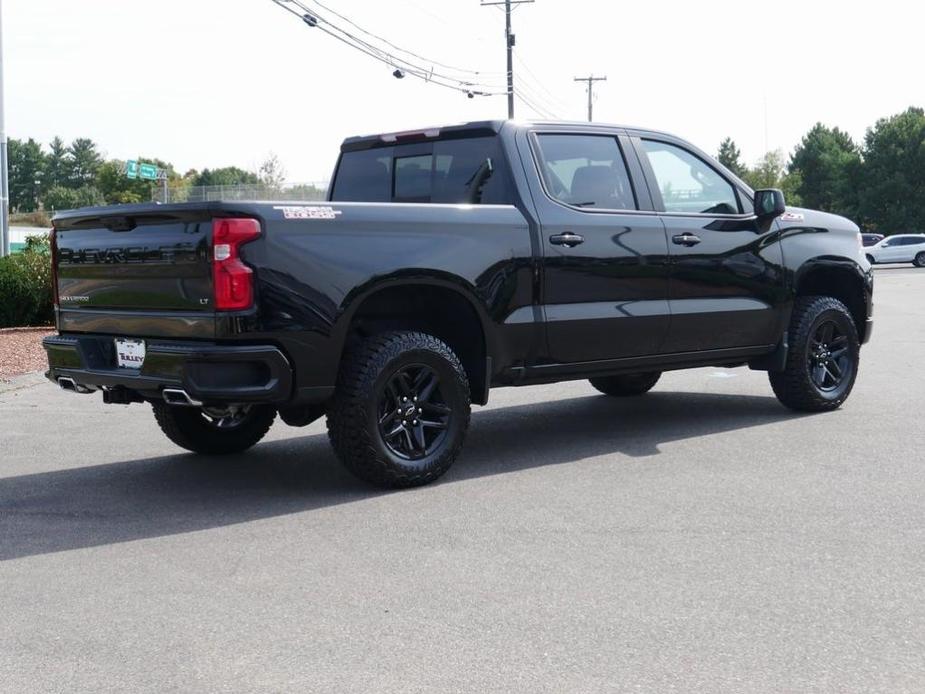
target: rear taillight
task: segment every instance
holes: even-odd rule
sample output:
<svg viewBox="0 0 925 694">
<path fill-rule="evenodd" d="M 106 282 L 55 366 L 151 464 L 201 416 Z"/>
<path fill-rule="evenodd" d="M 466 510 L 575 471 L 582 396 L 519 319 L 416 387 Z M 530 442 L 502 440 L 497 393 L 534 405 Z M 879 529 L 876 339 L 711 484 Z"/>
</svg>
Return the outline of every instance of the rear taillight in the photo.
<svg viewBox="0 0 925 694">
<path fill-rule="evenodd" d="M 59 304 L 58 279 L 58 255 L 57 230 L 53 227 L 49 233 L 49 243 L 51 260 L 53 299 L 53 303 L 56 308 Z"/>
<path fill-rule="evenodd" d="M 260 226 L 256 220 L 239 218 L 213 219 L 212 242 L 213 262 L 214 308 L 218 310 L 242 310 L 252 307 L 254 296 L 253 271 L 240 260 L 239 250 L 240 246 L 260 236 Z"/>
</svg>

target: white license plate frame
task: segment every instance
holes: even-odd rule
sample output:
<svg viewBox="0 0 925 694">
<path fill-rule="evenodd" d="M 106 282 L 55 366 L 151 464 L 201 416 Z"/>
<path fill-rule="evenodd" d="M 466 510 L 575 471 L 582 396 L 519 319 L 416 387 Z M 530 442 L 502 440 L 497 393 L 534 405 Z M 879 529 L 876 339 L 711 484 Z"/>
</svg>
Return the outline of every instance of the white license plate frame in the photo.
<svg viewBox="0 0 925 694">
<path fill-rule="evenodd" d="M 142 368 L 146 354 L 146 344 L 144 340 L 125 338 L 114 338 L 114 344 L 116 355 L 116 362 L 118 367 L 139 370 Z"/>
</svg>

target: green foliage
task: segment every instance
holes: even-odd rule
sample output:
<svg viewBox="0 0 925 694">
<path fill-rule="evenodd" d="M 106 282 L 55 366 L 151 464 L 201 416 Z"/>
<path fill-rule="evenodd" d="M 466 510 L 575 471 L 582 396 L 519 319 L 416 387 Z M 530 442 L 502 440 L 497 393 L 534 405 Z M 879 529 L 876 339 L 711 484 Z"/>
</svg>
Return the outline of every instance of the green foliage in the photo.
<svg viewBox="0 0 925 694">
<path fill-rule="evenodd" d="M 831 212 L 853 218 L 858 214 L 858 178 L 862 164 L 860 152 L 850 136 L 837 128 L 831 129 L 818 122 L 804 137 L 793 153 L 789 167 L 790 174 L 799 176 L 798 193 L 807 207 Z"/>
<path fill-rule="evenodd" d="M 754 167 L 747 169 L 743 178 L 753 189 L 778 188 L 783 191 L 789 205 L 801 205 L 801 198 L 799 191 L 799 173 L 787 173 L 785 165 L 783 152 L 779 149 L 765 154 Z"/>
<path fill-rule="evenodd" d="M 286 177 L 284 168 L 276 155 L 271 153 L 261 165 L 259 169 L 259 177 L 260 183 L 270 191 L 277 192 L 281 191 Z"/>
<path fill-rule="evenodd" d="M 879 120 L 866 134 L 863 153 L 864 161 L 860 176 L 859 204 L 861 217 L 871 229 L 887 234 L 925 231 L 925 120 L 925 111 L 920 108 L 909 108 L 903 113 Z"/>
<path fill-rule="evenodd" d="M 151 200 L 154 188 L 156 182 L 138 179 L 129 179 L 125 174 L 125 162 L 118 160 L 110 160 L 105 162 L 99 167 L 96 179 L 96 184 L 104 200 L 108 204 L 136 203 Z"/>
<path fill-rule="evenodd" d="M 24 142 L 10 138 L 8 142 L 8 177 L 11 209 L 24 212 L 32 212 L 39 208 L 39 201 L 46 162 L 46 158 L 41 145 L 31 138 Z"/>
<path fill-rule="evenodd" d="M 46 208 L 55 211 L 70 209 L 81 207 L 99 205 L 105 202 L 100 190 L 93 186 L 84 186 L 78 189 L 66 188 L 62 186 L 56 186 L 46 193 L 43 201 Z"/>
<path fill-rule="evenodd" d="M 43 181 L 43 189 L 48 190 L 56 186 L 67 186 L 72 176 L 72 168 L 67 146 L 61 138 L 56 136 L 49 144 L 49 151 L 46 157 L 45 166 L 45 175 Z"/>
<path fill-rule="evenodd" d="M 0 259 L 0 296 L 4 297 L 0 304 L 0 327 L 9 327 L 50 324 L 53 319 L 53 295 L 49 241 L 47 236 L 27 237 L 27 244 L 23 251 Z"/>
<path fill-rule="evenodd" d="M 207 168 L 200 173 L 196 174 L 192 182 L 192 186 L 213 186 L 224 185 L 255 184 L 259 182 L 257 175 L 252 172 L 246 171 L 237 167 L 231 166 L 211 170 Z M 191 173 L 195 174 L 195 170 Z"/>
<path fill-rule="evenodd" d="M 68 185 L 72 188 L 78 188 L 93 184 L 102 162 L 102 158 L 97 150 L 96 144 L 88 138 L 76 138 L 68 149 L 69 162 Z"/>
<path fill-rule="evenodd" d="M 75 190 L 61 186 L 55 186 L 45 193 L 43 202 L 46 209 L 53 211 L 71 209 L 77 207 L 77 196 Z"/>
<path fill-rule="evenodd" d="M 741 161 L 741 153 L 739 149 L 731 138 L 727 137 L 720 145 L 717 158 L 720 163 L 739 177 L 744 179 L 748 171 L 746 166 Z"/>
</svg>

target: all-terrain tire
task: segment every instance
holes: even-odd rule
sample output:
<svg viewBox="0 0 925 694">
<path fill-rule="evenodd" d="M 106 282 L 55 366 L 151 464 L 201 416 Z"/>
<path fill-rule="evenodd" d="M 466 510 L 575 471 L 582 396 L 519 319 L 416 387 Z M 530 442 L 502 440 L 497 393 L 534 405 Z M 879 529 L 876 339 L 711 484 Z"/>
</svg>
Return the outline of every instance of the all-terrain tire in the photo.
<svg viewBox="0 0 925 694">
<path fill-rule="evenodd" d="M 165 435 L 173 442 L 179 446 L 193 452 L 206 455 L 221 455 L 238 453 L 248 449 L 260 441 L 269 430 L 276 416 L 276 411 L 273 407 L 262 405 L 252 405 L 240 416 L 230 422 L 226 420 L 220 425 L 217 418 L 209 418 L 198 408 L 168 405 L 162 402 L 152 402 L 156 421 Z"/>
<path fill-rule="evenodd" d="M 465 369 L 452 349 L 438 338 L 422 332 L 403 331 L 378 334 L 355 344 L 346 356 L 339 373 L 335 394 L 328 409 L 327 424 L 330 441 L 339 459 L 356 476 L 376 486 L 398 488 L 417 486 L 429 483 L 444 474 L 454 462 L 462 446 L 469 424 L 471 407 L 469 383 Z M 443 415 L 445 425 L 437 440 L 405 455 L 399 448 L 405 441 L 403 432 L 395 439 L 388 439 L 384 428 L 395 429 L 407 421 L 409 430 L 413 415 L 404 420 L 400 414 L 386 428 L 383 423 L 390 414 L 393 400 L 399 410 L 403 407 L 394 382 L 415 369 L 429 371 L 438 378 L 439 406 L 449 410 L 450 414 Z M 415 446 L 414 436 L 408 433 L 408 448 Z"/>
<path fill-rule="evenodd" d="M 922 268 L 925 267 L 925 252 L 919 252 L 915 257 L 913 263 L 916 267 Z"/>
<path fill-rule="evenodd" d="M 833 410 L 841 406 L 850 394 L 858 373 L 860 348 L 856 325 L 846 306 L 837 299 L 821 296 L 797 297 L 792 314 L 789 332 L 789 348 L 785 370 L 768 372 L 773 391 L 782 404 L 795 411 L 818 412 Z M 830 324 L 839 337 L 835 338 L 836 345 L 828 345 L 817 340 L 820 331 Z M 843 349 L 844 355 L 834 367 L 823 357 L 826 353 L 841 354 Z M 842 373 L 836 385 L 834 377 L 830 386 L 824 386 L 828 381 L 827 370 Z M 821 372 L 824 378 L 822 387 L 817 381 Z"/>
<path fill-rule="evenodd" d="M 599 391 L 607 395 L 621 397 L 642 395 L 652 389 L 660 378 L 662 372 L 645 372 L 645 373 L 618 375 L 606 377 L 594 378 L 589 380 L 590 384 Z"/>
</svg>

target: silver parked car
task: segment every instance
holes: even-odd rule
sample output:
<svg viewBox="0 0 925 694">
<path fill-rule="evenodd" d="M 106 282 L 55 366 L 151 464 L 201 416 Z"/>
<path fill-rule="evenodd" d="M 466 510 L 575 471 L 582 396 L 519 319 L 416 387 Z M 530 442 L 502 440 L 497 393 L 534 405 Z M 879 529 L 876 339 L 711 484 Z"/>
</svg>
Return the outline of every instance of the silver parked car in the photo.
<svg viewBox="0 0 925 694">
<path fill-rule="evenodd" d="M 925 267 L 925 234 L 899 234 L 887 237 L 874 245 L 864 249 L 870 264 L 895 263 L 911 262 L 917 267 Z"/>
</svg>

